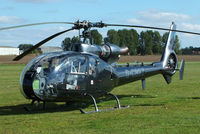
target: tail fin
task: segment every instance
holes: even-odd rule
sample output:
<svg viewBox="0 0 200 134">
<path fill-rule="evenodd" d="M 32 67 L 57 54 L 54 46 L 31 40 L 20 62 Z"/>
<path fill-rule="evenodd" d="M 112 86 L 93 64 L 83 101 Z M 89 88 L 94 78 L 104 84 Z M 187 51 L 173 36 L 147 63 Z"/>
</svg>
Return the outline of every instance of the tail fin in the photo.
<svg viewBox="0 0 200 134">
<path fill-rule="evenodd" d="M 166 66 L 171 67 L 173 66 L 172 62 L 176 62 L 175 67 L 177 67 L 177 59 L 175 51 L 174 53 L 175 41 L 175 31 L 172 30 L 176 30 L 176 26 L 174 22 L 172 22 L 172 24 L 170 28 L 171 30 L 169 32 L 168 39 L 166 44 L 162 55 L 161 60 L 163 67 L 168 67 Z M 173 60 L 175 61 L 172 61 Z"/>
<path fill-rule="evenodd" d="M 178 62 L 176 54 L 174 50 L 175 46 L 175 31 L 173 30 L 176 30 L 176 26 L 174 22 L 172 22 L 172 25 L 171 25 L 169 33 L 167 42 L 164 49 L 160 62 L 162 63 L 162 67 L 167 69 L 163 72 L 163 76 L 168 84 L 171 83 L 171 78 L 172 76 L 176 71 L 177 66 Z"/>
<path fill-rule="evenodd" d="M 180 80 L 183 80 L 184 68 L 185 60 L 182 59 L 179 70 L 180 74 L 179 75 Z"/>
</svg>

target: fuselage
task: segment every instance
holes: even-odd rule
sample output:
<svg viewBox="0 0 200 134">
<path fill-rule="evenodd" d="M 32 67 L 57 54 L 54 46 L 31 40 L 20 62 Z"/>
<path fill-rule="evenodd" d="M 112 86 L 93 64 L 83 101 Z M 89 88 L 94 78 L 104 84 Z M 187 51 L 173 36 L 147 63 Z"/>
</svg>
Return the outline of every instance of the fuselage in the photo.
<svg viewBox="0 0 200 134">
<path fill-rule="evenodd" d="M 44 54 L 36 58 L 29 62 L 23 71 L 21 75 L 20 81 L 21 89 L 22 94 L 28 99 L 47 101 L 74 101 L 83 99 L 83 93 L 89 93 L 95 96 L 99 97 L 112 90 L 114 87 L 145 78 L 162 72 L 163 70 L 162 66 L 160 62 L 145 66 L 138 66 L 120 67 L 112 66 L 95 55 L 86 53 L 72 52 L 56 52 Z"/>
</svg>

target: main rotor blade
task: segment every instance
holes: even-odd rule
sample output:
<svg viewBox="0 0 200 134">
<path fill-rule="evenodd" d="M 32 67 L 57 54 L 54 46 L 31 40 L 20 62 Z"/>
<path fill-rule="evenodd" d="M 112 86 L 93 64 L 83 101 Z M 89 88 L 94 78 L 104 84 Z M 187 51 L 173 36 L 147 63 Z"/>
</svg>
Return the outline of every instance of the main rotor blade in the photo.
<svg viewBox="0 0 200 134">
<path fill-rule="evenodd" d="M 172 31 L 184 33 L 191 34 L 200 35 L 200 33 L 193 32 L 187 31 L 177 30 L 173 30 L 166 28 L 153 27 L 149 26 L 134 25 L 130 25 L 116 24 L 104 24 L 104 26 L 111 26 L 126 27 L 131 27 L 138 28 L 153 29 L 157 30 Z"/>
<path fill-rule="evenodd" d="M 24 52 L 18 56 L 13 59 L 13 61 L 18 61 L 19 60 L 28 54 L 32 51 L 36 49 L 45 43 L 54 38 L 62 34 L 75 29 L 76 28 L 72 28 L 64 31 L 62 31 L 51 36 L 43 40 L 35 45 Z"/>
<path fill-rule="evenodd" d="M 71 22 L 43 22 L 41 23 L 35 23 L 29 24 L 19 25 L 15 26 L 5 27 L 0 28 L 0 31 L 5 30 L 13 29 L 17 28 L 26 27 L 39 25 L 52 24 L 75 24 Z"/>
</svg>

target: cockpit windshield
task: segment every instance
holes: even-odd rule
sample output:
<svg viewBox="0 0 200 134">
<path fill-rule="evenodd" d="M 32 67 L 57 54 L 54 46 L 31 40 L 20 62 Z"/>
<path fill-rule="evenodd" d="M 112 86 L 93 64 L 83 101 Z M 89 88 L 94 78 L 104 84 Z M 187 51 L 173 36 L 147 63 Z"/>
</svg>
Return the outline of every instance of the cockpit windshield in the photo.
<svg viewBox="0 0 200 134">
<path fill-rule="evenodd" d="M 62 56 L 54 57 L 44 58 L 39 62 L 38 63 L 35 68 L 38 74 L 41 74 L 42 77 L 46 77 L 47 80 L 48 78 L 48 82 L 52 82 L 50 81 L 57 82 L 64 82 L 65 79 L 67 74 L 76 75 L 83 75 L 87 74 L 87 61 L 85 56 L 75 55 L 71 56 Z"/>
<path fill-rule="evenodd" d="M 70 53 L 64 52 L 59 54 L 60 53 L 47 54 L 36 58 L 31 61 L 25 68 L 21 76 L 21 81 L 20 79 L 21 88 L 23 83 L 24 77 L 32 77 L 32 87 L 34 92 L 38 97 L 42 98 L 46 96 L 56 96 L 56 95 L 58 91 L 56 91 L 58 85 L 63 85 L 63 89 L 68 90 L 75 90 L 77 85 L 77 79 L 85 78 L 88 73 L 88 57 L 77 53 Z"/>
<path fill-rule="evenodd" d="M 36 75 L 35 79 L 39 79 L 44 78 L 47 82 L 48 83 L 65 82 L 67 75 L 87 75 L 87 70 L 88 62 L 86 56 L 80 55 L 57 54 L 58 55 L 52 54 L 48 55 L 41 56 L 41 58 L 39 59 L 35 59 L 35 62 L 34 60 L 30 63 L 28 65 L 29 67 L 24 70 L 24 73 L 25 73 L 28 71 L 35 71 L 37 75 Z M 24 75 L 23 73 L 22 77 L 24 77 Z M 22 80 L 24 79 L 22 78 L 21 78 Z"/>
<path fill-rule="evenodd" d="M 57 73 L 62 72 L 63 74 L 63 70 L 65 73 L 72 74 L 87 74 L 87 58 L 84 56 L 76 55 L 70 56 L 66 55 L 54 56 L 49 55 L 51 56 L 46 55 L 48 56 L 43 56 L 40 60 L 36 62 L 32 62 L 32 63 L 27 71 L 36 70 L 39 74 L 42 69 L 45 76 L 46 75 L 49 73 Z"/>
</svg>

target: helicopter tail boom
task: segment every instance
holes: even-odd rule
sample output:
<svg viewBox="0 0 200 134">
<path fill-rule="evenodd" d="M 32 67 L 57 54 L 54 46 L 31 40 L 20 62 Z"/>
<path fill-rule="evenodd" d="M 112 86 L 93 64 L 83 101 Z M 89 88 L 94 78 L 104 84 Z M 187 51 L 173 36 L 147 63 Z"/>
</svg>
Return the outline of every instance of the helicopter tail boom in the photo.
<svg viewBox="0 0 200 134">
<path fill-rule="evenodd" d="M 184 78 L 183 77 L 184 65 L 184 60 L 182 60 L 181 66 L 179 69 L 177 68 L 178 64 L 178 60 L 176 54 L 174 50 L 175 46 L 175 36 L 176 26 L 173 22 L 170 28 L 168 39 L 166 44 L 160 61 L 158 62 L 154 62 L 150 64 L 147 64 L 147 65 L 143 63 L 141 65 L 137 63 L 138 64 L 131 65 L 133 64 L 127 64 L 126 67 L 116 67 L 116 72 L 119 72 L 116 74 L 119 74 L 118 77 L 119 78 L 118 85 L 121 85 L 130 82 L 138 80 L 142 80 L 142 86 L 144 90 L 145 88 L 145 78 L 158 74 L 162 74 L 164 78 L 168 84 L 171 83 L 171 78 L 175 73 L 176 71 L 180 71 L 180 79 Z"/>
</svg>

